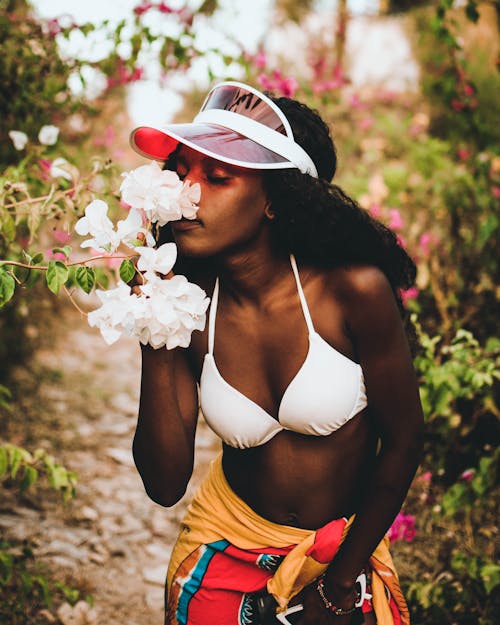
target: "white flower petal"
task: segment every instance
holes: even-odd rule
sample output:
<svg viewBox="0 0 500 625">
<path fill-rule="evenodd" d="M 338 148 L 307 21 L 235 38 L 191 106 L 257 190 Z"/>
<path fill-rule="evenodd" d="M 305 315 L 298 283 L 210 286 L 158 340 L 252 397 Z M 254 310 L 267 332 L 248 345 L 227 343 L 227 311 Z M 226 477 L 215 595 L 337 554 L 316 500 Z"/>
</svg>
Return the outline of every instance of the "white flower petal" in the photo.
<svg viewBox="0 0 500 625">
<path fill-rule="evenodd" d="M 48 146 L 53 145 L 57 142 L 59 131 L 59 127 L 52 125 L 44 125 L 40 130 L 38 136 L 39 142 L 44 145 Z"/>
<path fill-rule="evenodd" d="M 28 136 L 24 132 L 15 130 L 11 130 L 8 134 L 9 137 L 12 141 L 15 149 L 19 151 L 24 149 L 28 141 Z"/>
</svg>

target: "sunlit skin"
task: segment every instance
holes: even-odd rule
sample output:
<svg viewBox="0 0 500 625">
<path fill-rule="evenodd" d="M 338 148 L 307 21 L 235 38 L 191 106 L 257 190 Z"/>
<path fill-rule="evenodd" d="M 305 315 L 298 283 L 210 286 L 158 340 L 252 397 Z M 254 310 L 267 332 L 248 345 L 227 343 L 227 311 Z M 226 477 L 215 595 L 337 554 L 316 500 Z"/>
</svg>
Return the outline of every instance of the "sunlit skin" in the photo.
<svg viewBox="0 0 500 625">
<path fill-rule="evenodd" d="M 363 366 L 369 407 L 329 436 L 307 436 L 283 430 L 264 445 L 244 450 L 223 446 L 223 469 L 230 485 L 257 513 L 276 523 L 316 529 L 336 518 L 356 513 L 355 523 L 328 572 L 327 593 L 342 608 L 353 604 L 355 579 L 399 509 L 418 462 L 422 417 L 415 377 L 399 312 L 385 276 L 376 267 L 350 266 L 329 270 L 299 264 L 301 280 L 316 331 L 334 348 Z M 172 227 L 180 255 L 215 259 L 220 282 L 214 354 L 219 370 L 227 382 L 276 418 L 283 394 L 307 356 L 308 334 L 288 256 L 281 255 L 272 249 L 270 231 L 272 215 L 259 172 L 230 166 L 183 147 L 176 165 L 180 177 L 201 185 L 200 206 L 195 224 Z M 136 462 L 150 497 L 165 505 L 173 505 L 182 495 L 192 472 L 198 402 L 196 389 L 207 348 L 207 331 L 194 333 L 188 350 L 143 350 L 143 372 L 139 421 L 133 448 Z M 298 599 L 307 605 L 299 625 L 350 624 L 351 616 L 334 616 L 326 611 L 315 589 L 305 589 Z M 187 277 L 212 294 L 215 275 L 192 275 Z M 382 442 L 382 452 L 376 457 L 378 436 Z M 364 622 L 374 624 L 372 615 Z"/>
</svg>

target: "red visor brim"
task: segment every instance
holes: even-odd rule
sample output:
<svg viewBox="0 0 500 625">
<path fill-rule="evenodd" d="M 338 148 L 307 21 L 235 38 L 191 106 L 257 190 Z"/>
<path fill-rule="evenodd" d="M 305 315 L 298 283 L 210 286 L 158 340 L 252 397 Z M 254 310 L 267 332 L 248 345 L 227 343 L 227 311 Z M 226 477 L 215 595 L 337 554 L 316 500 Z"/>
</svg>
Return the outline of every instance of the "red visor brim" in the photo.
<svg viewBox="0 0 500 625">
<path fill-rule="evenodd" d="M 251 139 L 224 127 L 211 124 L 193 123 L 169 125 L 162 129 L 145 126 L 137 128 L 132 132 L 130 142 L 135 151 L 148 158 L 164 162 L 177 147 L 181 143 L 204 154 L 221 161 L 253 169 L 288 168 L 295 167 L 286 158 L 262 146 Z"/>
</svg>

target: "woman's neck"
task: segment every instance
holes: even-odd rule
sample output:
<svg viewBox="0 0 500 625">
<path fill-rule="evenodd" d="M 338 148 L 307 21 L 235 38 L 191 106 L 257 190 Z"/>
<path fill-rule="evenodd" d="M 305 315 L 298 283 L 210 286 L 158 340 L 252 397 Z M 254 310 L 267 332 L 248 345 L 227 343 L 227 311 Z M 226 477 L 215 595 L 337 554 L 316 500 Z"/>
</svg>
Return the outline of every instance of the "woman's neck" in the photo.
<svg viewBox="0 0 500 625">
<path fill-rule="evenodd" d="M 275 299 L 281 286 L 285 292 L 289 280 L 284 279 L 292 273 L 288 255 L 278 254 L 268 247 L 263 250 L 261 246 L 259 249 L 245 250 L 239 250 L 220 258 L 218 265 L 219 277 L 224 289 L 239 303 L 248 300 L 258 304 L 263 304 L 270 298 Z"/>
</svg>

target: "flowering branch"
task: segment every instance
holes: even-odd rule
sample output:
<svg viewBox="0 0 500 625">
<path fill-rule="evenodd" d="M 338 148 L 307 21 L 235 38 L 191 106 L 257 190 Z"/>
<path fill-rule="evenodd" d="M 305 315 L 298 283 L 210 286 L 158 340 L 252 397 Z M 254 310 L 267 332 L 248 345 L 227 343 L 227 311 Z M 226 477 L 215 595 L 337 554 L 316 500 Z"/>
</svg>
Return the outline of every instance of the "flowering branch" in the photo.
<svg viewBox="0 0 500 625">
<path fill-rule="evenodd" d="M 3 267 L 8 266 L 44 271 L 48 288 L 56 295 L 62 289 L 81 314 L 86 314 L 78 305 L 69 287 L 76 286 L 88 294 L 99 284 L 95 270 L 87 264 L 102 259 L 122 259 L 115 288 L 95 290 L 103 305 L 87 314 L 89 325 L 98 327 L 107 344 L 113 343 L 124 333 L 136 337 L 144 344 L 148 343 L 156 349 L 165 346 L 169 349 L 189 346 L 192 330 L 202 330 L 205 325 L 205 314 L 209 301 L 204 291 L 181 275 L 170 277 L 177 255 L 175 243 L 167 243 L 155 248 L 156 242 L 149 229 L 152 224 L 163 225 L 173 220 L 196 218 L 200 196 L 200 185 L 181 181 L 175 172 L 162 170 L 156 162 L 125 173 L 120 189 L 122 201 L 131 206 L 127 217 L 114 224 L 108 217 L 108 205 L 98 198 L 88 204 L 83 215 L 75 225 L 75 233 L 89 237 L 81 243 L 81 248 L 92 248 L 103 253 L 87 259 L 69 262 L 70 247 L 53 248 L 53 253 L 60 253 L 63 258 L 51 260 L 45 265 L 38 264 L 44 256 L 27 257 L 28 262 L 13 260 L 0 260 L 0 307 L 13 296 L 18 278 Z M 137 274 L 141 276 L 140 284 L 135 285 L 133 291 L 129 284 Z M 129 253 L 116 253 L 121 245 L 134 249 Z M 136 265 L 132 261 L 133 257 L 138 259 Z"/>
</svg>

